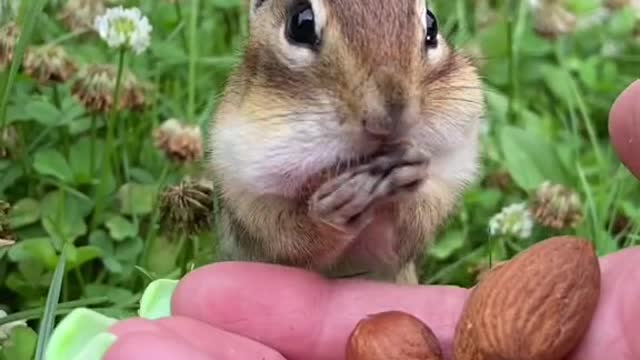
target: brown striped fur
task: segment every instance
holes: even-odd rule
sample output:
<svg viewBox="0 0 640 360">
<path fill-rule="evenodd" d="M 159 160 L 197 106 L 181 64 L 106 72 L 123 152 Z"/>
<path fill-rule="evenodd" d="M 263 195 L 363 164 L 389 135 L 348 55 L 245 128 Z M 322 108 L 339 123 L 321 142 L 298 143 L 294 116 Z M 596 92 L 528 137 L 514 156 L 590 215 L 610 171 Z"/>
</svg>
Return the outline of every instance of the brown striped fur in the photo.
<svg viewBox="0 0 640 360">
<path fill-rule="evenodd" d="M 469 59 L 454 50 L 442 39 L 438 50 L 427 50 L 423 43 L 424 35 L 416 0 L 312 0 L 323 5 L 327 20 L 322 30 L 322 43 L 317 53 L 304 55 L 282 41 L 287 10 L 294 0 L 265 0 L 259 7 L 252 9 L 250 37 L 241 63 L 232 75 L 211 127 L 211 160 L 223 210 L 223 232 L 221 241 L 226 259 L 270 262 L 307 268 L 338 276 L 364 269 L 374 278 L 415 283 L 413 264 L 424 251 L 425 242 L 431 239 L 453 210 L 460 194 L 476 176 L 479 127 L 484 109 L 480 81 Z M 346 160 L 371 154 L 373 147 L 362 135 L 363 119 L 370 119 L 383 127 L 389 125 L 391 111 L 398 103 L 404 111 L 399 117 L 408 130 L 410 140 L 432 157 L 432 175 L 414 196 L 379 208 L 373 223 L 354 238 L 316 222 L 309 215 L 309 196 L 326 178 L 316 177 L 319 171 L 334 163 L 348 168 Z M 362 253 L 369 251 L 367 241 L 373 246 L 389 245 L 392 253 L 363 260 Z M 375 245 L 381 233 L 390 234 L 391 238 Z M 442 54 L 437 62 L 429 57 L 432 51 Z"/>
</svg>

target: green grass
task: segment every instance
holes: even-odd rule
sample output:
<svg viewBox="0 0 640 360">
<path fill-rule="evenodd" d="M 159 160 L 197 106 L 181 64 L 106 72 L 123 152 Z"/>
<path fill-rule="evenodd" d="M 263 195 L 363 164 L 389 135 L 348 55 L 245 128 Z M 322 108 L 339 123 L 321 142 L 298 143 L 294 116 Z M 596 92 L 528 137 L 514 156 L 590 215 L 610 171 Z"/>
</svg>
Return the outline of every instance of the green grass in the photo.
<svg viewBox="0 0 640 360">
<path fill-rule="evenodd" d="M 102 63 L 118 65 L 120 52 L 109 48 L 94 33 L 72 33 L 59 21 L 60 2 L 34 0 L 24 3 L 20 20 L 24 29 L 12 66 L 1 73 L 0 124 L 15 130 L 17 136 L 9 147 L 9 156 L 0 159 L 0 198 L 14 206 L 8 218 L 19 241 L 13 247 L 0 249 L 0 307 L 12 315 L 1 322 L 24 320 L 41 335 L 37 341 L 25 341 L 30 359 L 41 350 L 56 319 L 76 306 L 90 306 L 113 317 L 135 316 L 135 304 L 145 286 L 156 277 L 179 278 L 189 270 L 212 261 L 216 250 L 212 231 L 177 238 L 159 226 L 158 197 L 162 189 L 202 170 L 199 163 L 184 167 L 171 162 L 155 148 L 152 133 L 165 119 L 176 118 L 202 128 L 206 143 L 206 127 L 246 36 L 246 15 L 241 0 L 166 2 L 158 0 L 124 1 L 125 5 L 139 6 L 154 26 L 151 48 L 139 57 L 129 52 L 122 59 L 124 67 L 154 88 L 147 96 L 148 106 L 142 111 L 119 111 L 91 114 L 72 95 L 71 81 L 54 86 L 43 86 L 31 79 L 20 65 L 27 44 L 56 44 L 64 47 L 80 66 Z M 634 199 L 640 198 L 640 185 L 620 164 L 609 143 L 607 125 L 609 108 L 620 92 L 638 77 L 640 62 L 640 22 L 630 9 L 616 11 L 603 23 L 583 27 L 552 40 L 536 34 L 533 15 L 526 1 L 487 1 L 488 8 L 481 8 L 481 1 L 432 1 L 443 32 L 456 46 L 480 54 L 480 67 L 486 90 L 488 128 L 483 137 L 483 176 L 465 195 L 456 213 L 438 235 L 438 243 L 427 251 L 421 275 L 424 283 L 472 286 L 479 268 L 511 257 L 536 242 L 555 235 L 574 234 L 592 240 L 600 256 L 640 243 L 640 209 Z M 508 205 L 531 200 L 540 184 L 546 180 L 566 186 L 579 194 L 585 219 L 575 228 L 553 230 L 536 223 L 531 237 L 524 239 L 506 236 L 491 238 L 487 229 L 490 219 Z M 598 0 L 572 0 L 569 5 L 582 22 L 602 9 Z M 0 360 L 8 356 L 0 348 Z"/>
</svg>

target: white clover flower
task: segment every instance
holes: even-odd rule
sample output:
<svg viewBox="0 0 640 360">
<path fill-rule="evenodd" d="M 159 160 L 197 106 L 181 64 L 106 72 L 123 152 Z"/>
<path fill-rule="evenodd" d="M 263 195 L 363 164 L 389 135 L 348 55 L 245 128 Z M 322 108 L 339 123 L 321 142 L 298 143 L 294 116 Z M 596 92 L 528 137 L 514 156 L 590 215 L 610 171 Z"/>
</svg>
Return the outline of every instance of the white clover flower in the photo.
<svg viewBox="0 0 640 360">
<path fill-rule="evenodd" d="M 502 209 L 501 212 L 492 217 L 489 222 L 489 231 L 492 236 L 500 235 L 507 236 L 514 236 L 521 239 L 529 238 L 531 235 L 534 223 L 532 215 L 526 203 L 516 203 L 508 206 Z"/>
<path fill-rule="evenodd" d="M 26 322 L 24 321 L 13 321 L 15 322 L 8 323 L 1 326 L 0 327 L 0 341 L 8 339 L 10 336 L 12 331 L 15 327 L 22 326 L 27 326 Z M 6 312 L 2 310 L 0 310 L 0 318 L 3 318 L 7 316 Z"/>
<path fill-rule="evenodd" d="M 148 47 L 150 43 L 150 34 L 153 29 L 148 20 L 141 12 L 138 8 L 132 8 L 124 9 L 121 5 L 107 10 L 103 15 L 96 17 L 94 27 L 102 39 L 106 41 L 109 46 L 113 48 L 119 48 L 126 47 L 130 48 L 137 54 L 144 52 Z"/>
</svg>

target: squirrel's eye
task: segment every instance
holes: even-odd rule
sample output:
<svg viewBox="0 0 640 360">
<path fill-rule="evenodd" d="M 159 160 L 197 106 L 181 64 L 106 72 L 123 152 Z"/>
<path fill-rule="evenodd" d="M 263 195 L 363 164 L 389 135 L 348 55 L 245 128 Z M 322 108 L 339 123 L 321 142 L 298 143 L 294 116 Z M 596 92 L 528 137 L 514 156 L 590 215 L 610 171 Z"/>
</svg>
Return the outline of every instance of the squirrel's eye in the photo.
<svg viewBox="0 0 640 360">
<path fill-rule="evenodd" d="M 426 37 L 425 41 L 428 48 L 432 48 L 437 47 L 438 43 L 438 28 L 437 19 L 433 13 L 429 10 L 427 10 L 426 19 Z"/>
<path fill-rule="evenodd" d="M 297 7 L 292 11 L 287 23 L 287 34 L 290 41 L 297 44 L 311 46 L 316 46 L 320 42 L 316 33 L 316 29 L 313 9 L 308 2 Z"/>
</svg>

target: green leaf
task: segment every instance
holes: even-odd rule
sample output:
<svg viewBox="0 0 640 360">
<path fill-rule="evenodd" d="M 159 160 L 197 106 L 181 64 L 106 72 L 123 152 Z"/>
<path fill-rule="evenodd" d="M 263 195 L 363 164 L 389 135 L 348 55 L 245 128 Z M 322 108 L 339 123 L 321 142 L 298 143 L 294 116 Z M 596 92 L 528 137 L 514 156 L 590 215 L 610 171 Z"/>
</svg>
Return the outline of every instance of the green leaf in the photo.
<svg viewBox="0 0 640 360">
<path fill-rule="evenodd" d="M 102 253 L 102 262 L 109 272 L 114 273 L 120 273 L 123 271 L 123 267 L 119 260 L 115 256 L 115 252 L 114 243 L 110 240 L 108 236 L 103 230 L 97 230 L 90 234 L 89 240 L 89 244 L 96 247 L 101 249 Z"/>
<path fill-rule="evenodd" d="M 16 272 L 10 272 L 4 281 L 4 285 L 10 290 L 14 293 L 18 294 L 25 298 L 33 296 L 38 296 L 35 291 L 36 285 L 31 282 L 27 281 L 20 273 Z"/>
<path fill-rule="evenodd" d="M 505 126 L 502 130 L 500 136 L 501 147 L 505 158 L 505 164 L 515 182 L 524 190 L 533 190 L 546 180 L 567 185 L 571 184 L 569 175 L 558 155 L 554 150 L 554 146 L 546 141 L 540 136 L 522 129 L 510 126 Z"/>
<path fill-rule="evenodd" d="M 574 81 L 570 74 L 563 69 L 555 66 L 541 66 L 539 70 L 541 73 L 547 86 L 556 97 L 564 102 L 570 102 L 568 105 L 575 101 L 575 94 L 572 85 Z"/>
<path fill-rule="evenodd" d="M 102 142 L 94 144 L 93 155 L 94 159 L 93 164 L 93 170 L 91 167 L 91 139 L 86 137 L 81 139 L 72 146 L 71 146 L 69 154 L 69 162 L 77 184 L 87 184 L 91 182 L 91 177 L 99 167 L 101 163 L 103 151 L 104 151 Z"/>
<path fill-rule="evenodd" d="M 592 241 L 593 241 L 597 255 L 601 257 L 607 256 L 620 250 L 618 244 L 611 234 L 602 228 L 597 228 L 595 231 L 595 235 Z"/>
<path fill-rule="evenodd" d="M 138 260 L 139 255 L 143 252 L 144 246 L 142 239 L 138 236 L 133 238 L 129 238 L 118 244 L 115 249 L 115 256 L 109 261 L 104 263 L 105 265 L 112 266 L 119 269 L 118 273 L 127 277 L 134 270 Z"/>
<path fill-rule="evenodd" d="M 503 198 L 504 194 L 500 191 L 496 189 L 488 188 L 481 188 L 483 189 L 471 190 L 466 193 L 464 197 L 465 205 L 471 207 L 489 212 L 495 210 L 498 206 L 501 199 Z"/>
<path fill-rule="evenodd" d="M 106 269 L 110 272 L 115 274 L 119 274 L 123 272 L 124 271 L 124 267 L 119 260 L 114 257 L 103 258 L 103 262 L 104 264 Z"/>
<path fill-rule="evenodd" d="M 154 204 L 158 191 L 157 185 L 144 185 L 133 183 L 127 183 L 120 188 L 117 195 L 120 202 L 121 212 L 127 215 L 143 215 L 151 213 L 153 210 Z"/>
<path fill-rule="evenodd" d="M 508 25 L 505 20 L 495 21 L 492 26 L 487 27 L 478 33 L 478 39 L 480 42 L 484 57 L 488 59 L 493 59 L 506 58 L 509 52 L 508 31 Z"/>
<path fill-rule="evenodd" d="M 72 183 L 73 179 L 73 173 L 64 156 L 57 151 L 52 149 L 46 149 L 35 153 L 33 166 L 36 171 L 42 175 L 48 176 L 52 176 L 68 184 Z"/>
<path fill-rule="evenodd" d="M 78 135 L 85 132 L 90 130 L 91 128 L 91 118 L 87 117 L 83 117 L 81 118 L 76 120 L 68 123 L 68 130 L 71 135 Z"/>
<path fill-rule="evenodd" d="M 534 32 L 528 29 L 530 31 L 525 31 L 519 48 L 520 52 L 521 52 L 520 57 L 523 58 L 534 58 L 533 60 L 549 54 L 553 52 L 553 46 L 549 42 L 544 39 L 540 37 Z"/>
<path fill-rule="evenodd" d="M 431 247 L 429 254 L 436 259 L 440 260 L 444 260 L 448 258 L 452 255 L 464 245 L 465 235 L 463 231 L 454 230 L 448 232 Z"/>
<path fill-rule="evenodd" d="M 577 63 L 575 67 L 580 79 L 585 85 L 591 89 L 597 89 L 599 78 L 599 67 L 601 66 L 601 62 L 599 58 L 594 56 L 584 60 L 585 61 L 576 61 Z"/>
<path fill-rule="evenodd" d="M 141 254 L 144 247 L 142 239 L 139 237 L 133 237 L 135 238 L 130 238 L 124 241 L 116 247 L 115 255 L 117 259 L 126 262 L 131 262 L 135 261 L 137 257 Z"/>
<path fill-rule="evenodd" d="M 148 249 L 149 256 L 145 265 L 149 271 L 162 277 L 174 270 L 177 266 L 177 259 L 179 255 L 180 243 L 179 241 L 172 241 L 164 236 L 157 236 L 151 243 Z"/>
<path fill-rule="evenodd" d="M 67 271 L 70 271 L 87 263 L 95 259 L 101 258 L 103 254 L 102 248 L 95 246 L 82 246 L 77 248 L 76 247 L 75 259 L 67 261 L 68 265 Z"/>
<path fill-rule="evenodd" d="M 182 46 L 180 46 L 174 42 L 170 41 L 154 41 L 150 49 L 156 58 L 162 59 L 163 63 L 172 65 L 177 64 L 186 63 L 188 60 L 188 56 L 184 51 Z"/>
<path fill-rule="evenodd" d="M 0 354 L 7 360 L 32 360 L 36 350 L 37 336 L 36 332 L 27 326 L 16 326 L 11 330 L 9 338 L 2 345 Z"/>
<path fill-rule="evenodd" d="M 117 241 L 121 241 L 127 238 L 133 237 L 137 235 L 138 231 L 137 227 L 132 223 L 123 217 L 121 216 L 114 216 L 106 222 L 106 226 L 109 230 L 111 237 Z"/>
<path fill-rule="evenodd" d="M 24 198 L 13 205 L 11 211 L 9 215 L 9 220 L 12 228 L 15 229 L 28 225 L 32 224 L 38 221 L 40 217 L 40 203 L 36 200 L 28 198 Z"/>
<path fill-rule="evenodd" d="M 103 186 L 104 188 L 104 194 L 107 194 L 107 198 L 111 199 L 118 186 L 117 180 L 113 172 L 109 172 L 104 176 L 100 176 L 93 179 L 97 182 L 94 187 L 94 198 L 99 196 L 100 192 L 100 187 Z M 102 216 L 99 223 L 106 221 L 106 217 Z M 102 175 L 100 170 L 95 174 Z"/>
<path fill-rule="evenodd" d="M 26 104 L 26 114 L 31 118 L 45 126 L 55 126 L 60 125 L 61 115 L 60 111 L 52 104 L 50 102 L 41 100 L 36 100 Z"/>
<path fill-rule="evenodd" d="M 634 201 L 625 200 L 620 202 L 620 206 L 622 211 L 628 218 L 633 219 L 640 219 L 640 208 L 638 207 L 636 202 Z"/>
<path fill-rule="evenodd" d="M 10 187 L 14 185 L 17 180 L 21 178 L 24 173 L 22 169 L 18 163 L 14 163 L 7 169 L 2 169 L 2 176 L 0 176 L 0 194 Z"/>
<path fill-rule="evenodd" d="M 79 237 L 86 234 L 87 228 L 84 218 L 90 211 L 92 205 L 86 200 L 59 190 L 50 193 L 46 195 L 42 202 L 42 224 L 46 231 L 52 238 L 57 248 L 61 248 L 62 244 L 66 242 L 73 242 Z"/>
<path fill-rule="evenodd" d="M 150 172 L 144 169 L 140 168 L 132 168 L 130 171 L 131 178 L 135 181 L 139 183 L 146 184 L 151 184 L 156 182 L 157 180 Z"/>
<path fill-rule="evenodd" d="M 127 289 L 119 287 L 100 284 L 90 284 L 85 287 L 85 296 L 89 298 L 106 297 L 116 305 L 121 305 L 130 304 L 132 300 L 137 298 L 137 295 Z"/>
<path fill-rule="evenodd" d="M 140 304 L 139 313 L 142 318 L 153 320 L 171 316 L 171 306 L 172 298 L 179 281 L 175 280 L 161 279 L 150 283 L 144 291 L 143 295 L 140 300 Z"/>
<path fill-rule="evenodd" d="M 69 243 L 64 247 L 65 256 L 67 263 L 75 263 L 77 260 L 77 253 L 78 255 L 77 249 L 73 244 Z"/>
<path fill-rule="evenodd" d="M 29 259 L 20 262 L 18 265 L 19 274 L 26 280 L 34 287 L 47 288 L 49 279 L 44 277 L 43 274 L 49 271 L 43 263 L 37 260 Z"/>
<path fill-rule="evenodd" d="M 65 220 L 57 221 L 50 217 L 42 218 L 42 224 L 46 231 L 52 238 L 57 248 L 61 247 L 66 242 L 73 243 L 78 238 L 86 233 L 87 229 L 86 223 L 81 218 L 75 218 L 67 223 Z"/>
<path fill-rule="evenodd" d="M 619 11 L 612 13 L 612 18 L 607 21 L 608 30 L 611 35 L 618 37 L 622 37 L 633 36 L 633 32 L 635 31 L 638 18 L 634 6 L 629 6 Z"/>
<path fill-rule="evenodd" d="M 71 125 L 77 121 L 79 117 L 83 115 L 85 111 L 84 107 L 73 97 L 69 96 L 70 97 L 66 97 L 62 100 L 61 109 L 61 117 L 64 123 Z"/>
<path fill-rule="evenodd" d="M 29 260 L 35 260 L 40 263 L 45 265 L 50 269 L 55 268 L 58 258 L 49 238 L 32 238 L 20 241 L 10 248 L 8 254 L 10 260 L 17 263 Z"/>
<path fill-rule="evenodd" d="M 99 248 L 102 250 L 105 256 L 112 256 L 114 253 L 114 243 L 110 241 L 108 235 L 102 230 L 93 231 L 89 237 L 89 244 L 90 244 Z"/>
</svg>

